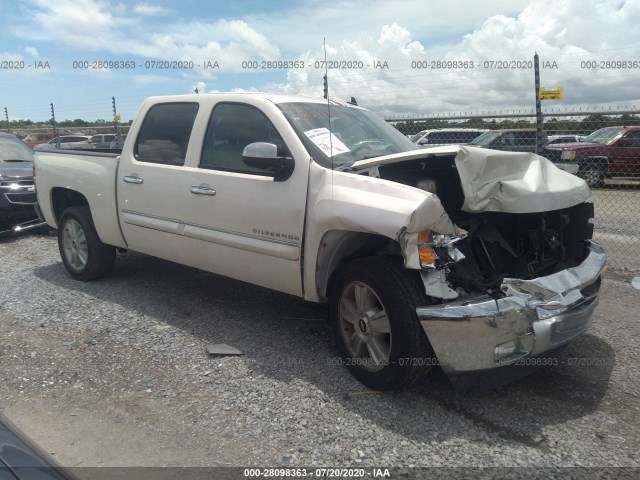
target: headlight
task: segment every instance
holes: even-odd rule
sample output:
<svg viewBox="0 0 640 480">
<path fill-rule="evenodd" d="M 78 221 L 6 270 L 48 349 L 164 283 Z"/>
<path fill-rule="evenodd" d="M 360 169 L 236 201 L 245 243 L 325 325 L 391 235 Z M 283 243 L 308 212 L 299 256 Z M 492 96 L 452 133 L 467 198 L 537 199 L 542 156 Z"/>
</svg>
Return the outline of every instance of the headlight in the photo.
<svg viewBox="0 0 640 480">
<path fill-rule="evenodd" d="M 467 232 L 461 229 L 458 235 L 444 234 L 440 234 L 427 229 L 419 233 L 418 249 L 421 267 L 427 269 L 431 269 L 442 268 L 449 264 L 458 262 L 466 257 L 455 247 L 455 243 L 461 240 L 466 236 Z"/>
<path fill-rule="evenodd" d="M 564 160 L 573 160 L 575 157 L 575 150 L 563 150 L 561 153 L 561 159 Z"/>
</svg>

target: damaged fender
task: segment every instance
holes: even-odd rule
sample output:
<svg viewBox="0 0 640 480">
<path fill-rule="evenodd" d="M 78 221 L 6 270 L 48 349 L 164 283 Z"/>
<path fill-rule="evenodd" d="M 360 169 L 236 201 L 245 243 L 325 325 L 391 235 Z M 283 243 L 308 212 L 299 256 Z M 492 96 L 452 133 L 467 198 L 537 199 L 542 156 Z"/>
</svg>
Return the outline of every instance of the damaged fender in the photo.
<svg viewBox="0 0 640 480">
<path fill-rule="evenodd" d="M 328 170 L 312 162 L 310 168 L 310 187 L 306 231 L 304 279 L 306 299 L 313 300 L 322 296 L 323 284 L 331 269 L 331 245 L 323 248 L 323 239 L 333 231 L 342 232 L 360 232 L 385 236 L 399 243 L 403 253 L 406 268 L 421 269 L 418 254 L 418 237 L 420 232 L 427 229 L 444 234 L 454 234 L 456 229 L 436 195 L 413 187 L 364 175 Z"/>
</svg>

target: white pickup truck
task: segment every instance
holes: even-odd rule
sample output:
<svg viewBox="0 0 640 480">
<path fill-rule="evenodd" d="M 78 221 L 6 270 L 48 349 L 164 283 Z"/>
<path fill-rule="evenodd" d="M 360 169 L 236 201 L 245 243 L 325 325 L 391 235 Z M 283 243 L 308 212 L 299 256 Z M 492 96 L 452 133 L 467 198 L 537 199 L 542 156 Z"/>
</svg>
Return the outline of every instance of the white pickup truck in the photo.
<svg viewBox="0 0 640 480">
<path fill-rule="evenodd" d="M 373 113 L 359 107 L 331 101 L 260 94 L 203 94 L 149 98 L 144 102 L 120 153 L 45 150 L 36 152 L 35 167 L 38 200 L 43 218 L 58 231 L 59 250 L 67 271 L 78 280 L 95 280 L 111 272 L 117 249 L 133 250 L 319 302 L 326 302 L 343 364 L 364 384 L 374 389 L 396 389 L 423 378 L 435 365 L 452 375 L 497 368 L 539 355 L 565 344 L 588 328 L 597 304 L 606 256 L 602 248 L 591 241 L 593 209 L 587 184 L 536 155 L 454 146 L 422 150 Z"/>
</svg>

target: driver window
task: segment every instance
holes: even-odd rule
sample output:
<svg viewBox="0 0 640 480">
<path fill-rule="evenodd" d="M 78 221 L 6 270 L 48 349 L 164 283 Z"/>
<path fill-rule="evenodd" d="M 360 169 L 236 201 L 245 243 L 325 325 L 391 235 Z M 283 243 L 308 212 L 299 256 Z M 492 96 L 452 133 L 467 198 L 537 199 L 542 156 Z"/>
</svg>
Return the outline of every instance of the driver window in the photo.
<svg viewBox="0 0 640 480">
<path fill-rule="evenodd" d="M 515 137 L 514 133 L 510 132 L 507 132 L 503 137 L 503 144 L 506 145 L 511 146 L 515 145 Z"/>
<path fill-rule="evenodd" d="M 216 106 L 213 111 L 207 128 L 199 167 L 204 168 L 244 173 L 273 176 L 273 172 L 249 166 L 242 161 L 242 152 L 247 145 L 256 142 L 265 142 L 275 144 L 278 148 L 278 155 L 284 155 L 286 148 L 282 139 L 275 128 L 262 112 L 252 106 L 240 104 L 224 103 Z"/>
<path fill-rule="evenodd" d="M 624 138 L 627 142 L 627 146 L 632 147 L 640 147 L 640 131 L 632 131 Z"/>
</svg>

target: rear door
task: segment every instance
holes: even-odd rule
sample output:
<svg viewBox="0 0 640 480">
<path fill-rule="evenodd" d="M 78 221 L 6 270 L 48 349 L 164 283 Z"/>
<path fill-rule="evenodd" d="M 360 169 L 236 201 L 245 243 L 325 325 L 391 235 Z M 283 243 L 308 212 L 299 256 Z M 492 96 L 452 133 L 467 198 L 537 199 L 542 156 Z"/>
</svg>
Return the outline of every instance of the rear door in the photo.
<svg viewBox="0 0 640 480">
<path fill-rule="evenodd" d="M 189 187 L 185 169 L 185 161 L 189 155 L 196 155 L 190 146 L 190 139 L 199 107 L 197 102 L 177 102 L 146 105 L 147 110 L 132 151 L 124 152 L 118 169 L 117 190 L 119 215 L 122 232 L 130 249 L 187 264 L 189 259 L 184 250 L 184 225 L 182 219 L 184 214 L 183 191 Z"/>
</svg>

